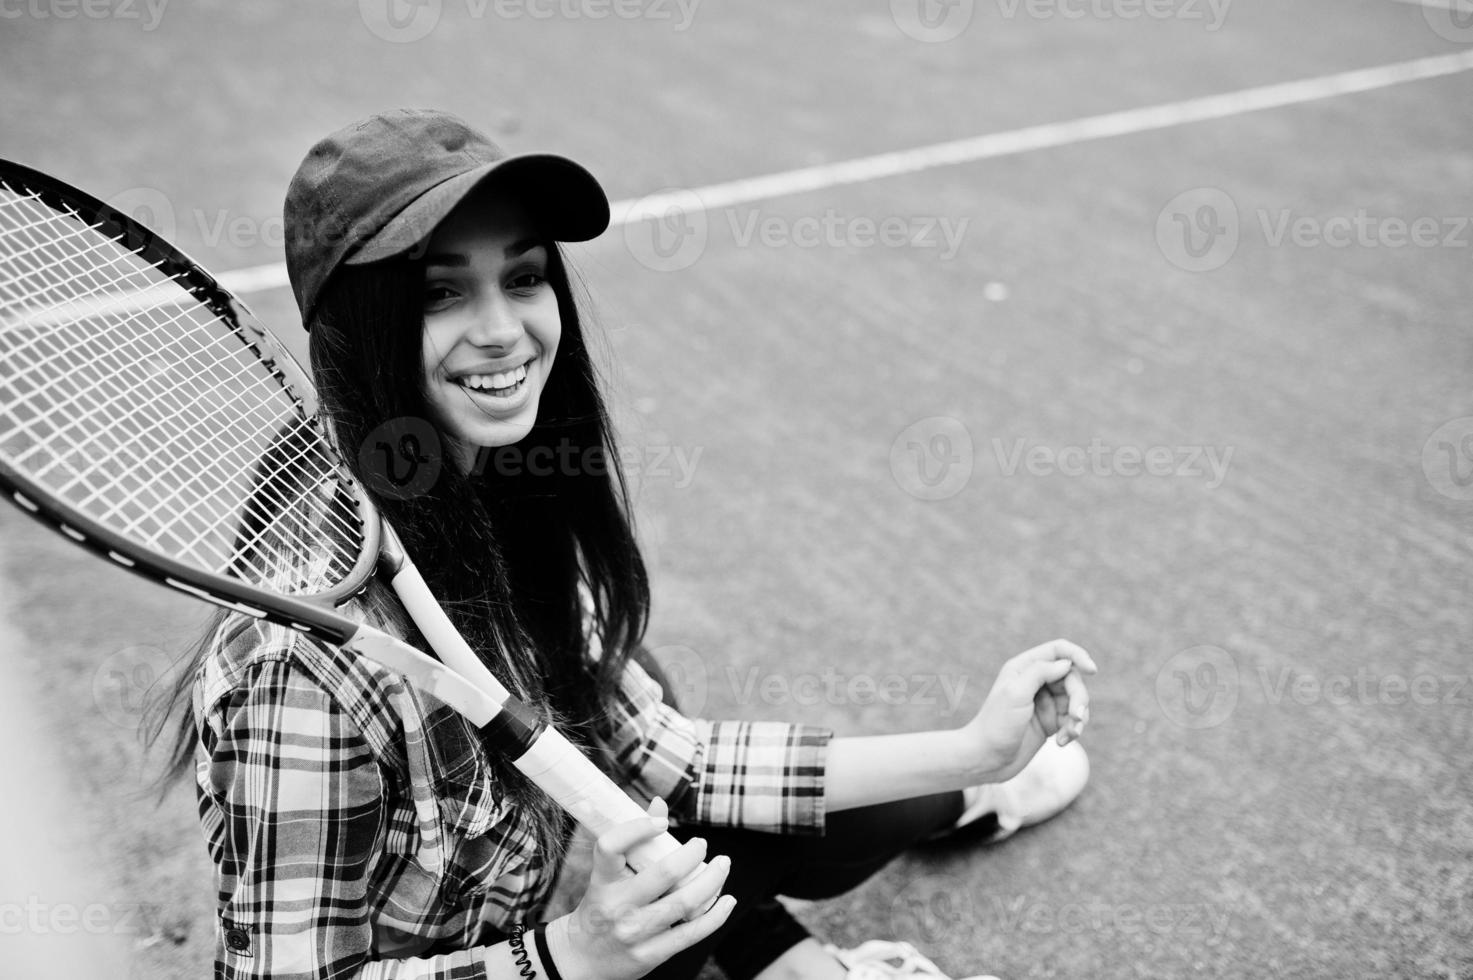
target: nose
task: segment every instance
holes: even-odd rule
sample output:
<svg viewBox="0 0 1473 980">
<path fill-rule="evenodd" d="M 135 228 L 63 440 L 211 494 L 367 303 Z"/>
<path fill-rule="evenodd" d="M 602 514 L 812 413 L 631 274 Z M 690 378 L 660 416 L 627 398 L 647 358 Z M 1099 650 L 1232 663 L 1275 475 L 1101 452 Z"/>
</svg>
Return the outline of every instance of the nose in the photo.
<svg viewBox="0 0 1473 980">
<path fill-rule="evenodd" d="M 468 333 L 467 339 L 479 346 L 510 349 L 517 343 L 525 332 L 522 319 L 507 297 L 498 291 L 487 296 L 477 309 L 475 319 Z"/>
</svg>

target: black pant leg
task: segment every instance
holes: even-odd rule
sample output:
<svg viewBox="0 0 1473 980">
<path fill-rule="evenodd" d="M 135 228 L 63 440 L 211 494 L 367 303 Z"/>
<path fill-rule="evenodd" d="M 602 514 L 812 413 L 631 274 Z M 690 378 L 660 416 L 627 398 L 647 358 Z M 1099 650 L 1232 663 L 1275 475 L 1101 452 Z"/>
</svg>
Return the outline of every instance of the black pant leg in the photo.
<svg viewBox="0 0 1473 980">
<path fill-rule="evenodd" d="M 682 841 L 699 835 L 708 841 L 708 856 L 727 854 L 733 863 L 724 890 L 739 902 L 726 924 L 709 938 L 676 956 L 648 975 L 651 980 L 692 980 L 712 954 L 731 980 L 748 980 L 808 934 L 774 899 L 778 895 L 804 899 L 818 899 L 836 896 L 857 886 L 918 840 L 955 821 L 962 811 L 961 792 L 950 792 L 827 814 L 823 836 L 780 835 L 739 829 L 684 825 L 671 831 Z"/>
</svg>

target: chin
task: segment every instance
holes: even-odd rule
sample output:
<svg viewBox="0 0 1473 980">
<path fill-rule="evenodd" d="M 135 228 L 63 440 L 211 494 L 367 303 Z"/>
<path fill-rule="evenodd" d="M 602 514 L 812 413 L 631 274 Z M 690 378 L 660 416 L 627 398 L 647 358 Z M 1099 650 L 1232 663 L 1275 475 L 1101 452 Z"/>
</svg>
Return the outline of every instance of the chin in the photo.
<svg viewBox="0 0 1473 980">
<path fill-rule="evenodd" d="M 513 418 L 491 422 L 483 421 L 470 429 L 467 441 L 479 448 L 494 448 L 512 445 L 526 438 L 535 426 L 537 416 L 535 404 L 528 406 L 524 412 Z"/>
<path fill-rule="evenodd" d="M 498 448 L 513 445 L 525 439 L 530 433 L 534 425 L 530 422 L 524 425 L 508 423 L 498 426 L 496 432 L 483 434 L 472 441 L 478 449 L 487 449 Z"/>
</svg>

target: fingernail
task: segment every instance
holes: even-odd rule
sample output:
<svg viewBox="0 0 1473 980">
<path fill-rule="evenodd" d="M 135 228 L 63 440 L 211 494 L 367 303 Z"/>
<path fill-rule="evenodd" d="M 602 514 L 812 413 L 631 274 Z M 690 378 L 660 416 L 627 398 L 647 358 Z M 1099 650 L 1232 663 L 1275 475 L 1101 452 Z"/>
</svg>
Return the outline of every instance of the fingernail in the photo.
<svg viewBox="0 0 1473 980">
<path fill-rule="evenodd" d="M 669 824 L 668 818 L 658 817 L 656 818 L 650 818 L 650 824 L 653 829 L 659 830 L 663 830 L 667 828 Z"/>
</svg>

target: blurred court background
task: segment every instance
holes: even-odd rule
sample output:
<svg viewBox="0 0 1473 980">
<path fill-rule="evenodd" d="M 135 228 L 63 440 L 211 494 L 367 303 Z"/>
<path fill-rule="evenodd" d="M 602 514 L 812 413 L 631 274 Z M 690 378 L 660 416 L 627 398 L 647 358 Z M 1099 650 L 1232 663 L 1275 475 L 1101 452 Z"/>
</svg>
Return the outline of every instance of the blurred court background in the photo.
<svg viewBox="0 0 1473 980">
<path fill-rule="evenodd" d="M 361 3 L 0 0 L 0 155 L 54 173 L 147 219 L 233 286 L 268 324 L 301 339 L 281 271 L 280 205 L 289 176 L 314 139 L 391 105 L 456 111 L 516 150 L 553 149 L 586 163 L 625 207 L 622 224 L 575 253 L 604 350 L 657 597 L 649 640 L 693 714 L 810 720 L 856 734 L 964 724 L 1006 656 L 1061 635 L 1093 651 L 1092 784 L 1073 810 L 1002 845 L 909 854 L 856 892 L 798 913 L 828 940 L 910 939 L 952 973 L 1028 977 L 1473 977 L 1473 611 L 1468 600 L 1473 557 L 1473 11 L 1464 0 L 913 0 L 786 3 L 653 0 L 365 0 Z M 211 968 L 213 895 L 189 786 L 154 804 L 146 785 L 158 770 L 135 736 L 143 693 L 192 638 L 205 610 L 95 562 L 6 507 L 0 513 L 6 847 L 0 871 L 0 977 L 201 977 Z M 992 134 L 997 139 L 846 168 L 837 164 Z"/>
</svg>

